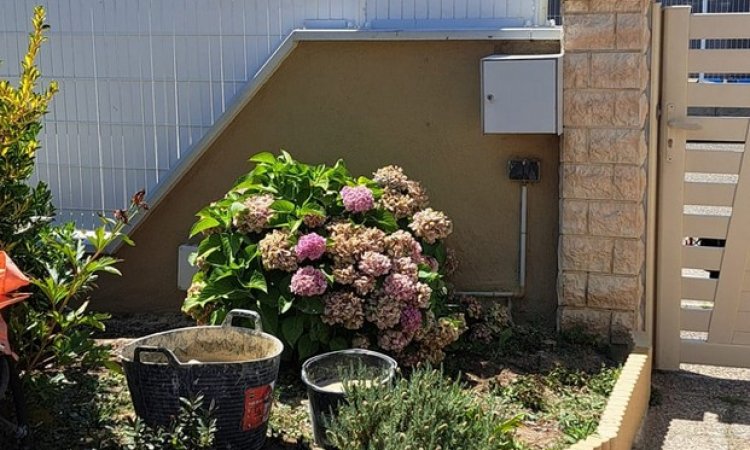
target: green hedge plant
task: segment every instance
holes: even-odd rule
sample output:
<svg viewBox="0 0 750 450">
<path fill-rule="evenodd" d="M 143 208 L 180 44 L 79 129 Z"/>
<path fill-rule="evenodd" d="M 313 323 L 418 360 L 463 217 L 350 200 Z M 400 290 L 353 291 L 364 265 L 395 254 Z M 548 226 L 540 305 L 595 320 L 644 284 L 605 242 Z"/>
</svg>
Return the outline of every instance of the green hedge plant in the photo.
<svg viewBox="0 0 750 450">
<path fill-rule="evenodd" d="M 191 234 L 204 236 L 191 260 L 199 268 L 182 309 L 201 323 L 220 323 L 231 308 L 250 308 L 261 312 L 264 328 L 282 339 L 288 349 L 302 359 L 320 351 L 340 349 L 352 346 L 378 349 L 394 355 L 409 366 L 425 360 L 436 364 L 443 358 L 443 348 L 457 339 L 462 328 L 462 318 L 447 315 L 444 305 L 446 294 L 444 277 L 453 264 L 443 242 L 452 230 L 452 223 L 443 213 L 429 208 L 427 195 L 420 184 L 407 178 L 400 167 L 388 166 L 375 172 L 373 178 L 352 176 L 341 160 L 332 166 L 303 164 L 283 151 L 279 157 L 264 152 L 251 158 L 256 167 L 241 177 L 225 196 L 200 211 Z"/>
</svg>

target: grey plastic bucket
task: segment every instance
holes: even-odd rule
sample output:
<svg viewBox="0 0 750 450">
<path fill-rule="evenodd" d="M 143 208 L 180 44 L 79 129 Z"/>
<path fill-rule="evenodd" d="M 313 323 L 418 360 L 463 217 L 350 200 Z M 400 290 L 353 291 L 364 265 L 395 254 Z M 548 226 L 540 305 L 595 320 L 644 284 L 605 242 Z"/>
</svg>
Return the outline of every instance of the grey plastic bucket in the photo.
<svg viewBox="0 0 750 450">
<path fill-rule="evenodd" d="M 394 377 L 398 366 L 395 360 L 381 353 L 360 349 L 351 349 L 322 354 L 309 359 L 302 365 L 302 380 L 306 384 L 309 402 L 309 412 L 316 444 L 327 448 L 331 448 L 326 438 L 327 423 L 337 413 L 339 404 L 347 397 L 344 392 L 333 392 L 325 387 L 342 382 L 341 376 L 350 373 L 356 373 L 362 370 L 368 375 L 368 381 L 376 385 L 382 385 L 390 383 Z"/>
<path fill-rule="evenodd" d="M 260 450 L 265 442 L 268 418 L 273 400 L 273 389 L 277 378 L 283 345 L 279 339 L 262 331 L 260 317 L 255 311 L 231 310 L 221 326 L 202 326 L 177 329 L 140 338 L 125 346 L 120 354 L 136 414 L 151 426 L 167 426 L 178 414 L 181 397 L 188 398 L 202 393 L 206 406 L 212 401 L 216 408 L 217 431 L 215 437 L 215 449 Z M 254 322 L 254 329 L 233 326 L 234 317 L 251 318 Z"/>
</svg>

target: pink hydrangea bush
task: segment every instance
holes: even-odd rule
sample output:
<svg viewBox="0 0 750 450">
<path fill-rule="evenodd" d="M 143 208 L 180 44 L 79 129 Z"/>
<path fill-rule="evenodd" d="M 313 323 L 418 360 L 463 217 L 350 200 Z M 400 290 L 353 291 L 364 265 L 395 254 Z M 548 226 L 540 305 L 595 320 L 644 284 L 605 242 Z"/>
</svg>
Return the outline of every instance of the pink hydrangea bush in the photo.
<svg viewBox="0 0 750 450">
<path fill-rule="evenodd" d="M 444 313 L 447 290 L 443 277 L 454 265 L 442 241 L 452 233 L 452 222 L 444 213 L 430 208 L 426 190 L 417 182 L 409 179 L 400 167 L 388 166 L 376 171 L 372 179 L 352 177 L 341 162 L 332 167 L 305 165 L 283 152 L 278 158 L 265 153 L 253 157 L 256 168 L 241 179 L 225 197 L 202 210 L 192 232 L 204 236 L 195 258 L 200 268 L 183 307 L 193 317 L 213 323 L 221 321 L 228 310 L 239 307 L 255 309 L 261 312 L 266 330 L 280 337 L 291 352 L 302 358 L 321 351 L 350 347 L 370 348 L 391 354 L 405 364 L 440 363 L 444 348 L 457 340 L 464 327 L 463 316 L 448 316 Z"/>
</svg>

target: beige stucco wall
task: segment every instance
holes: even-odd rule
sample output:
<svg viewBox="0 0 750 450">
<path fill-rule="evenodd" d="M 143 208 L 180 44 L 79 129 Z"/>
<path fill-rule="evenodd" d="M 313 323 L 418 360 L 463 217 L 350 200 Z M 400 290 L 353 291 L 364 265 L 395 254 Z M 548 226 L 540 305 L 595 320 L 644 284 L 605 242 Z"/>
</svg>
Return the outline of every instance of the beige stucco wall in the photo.
<svg viewBox="0 0 750 450">
<path fill-rule="evenodd" d="M 483 135 L 480 120 L 480 58 L 495 53 L 498 43 L 480 42 L 363 42 L 333 43 L 311 42 L 300 44 L 265 86 L 133 234 L 137 247 L 120 249 L 122 278 L 102 278 L 94 305 L 113 312 L 178 310 L 185 294 L 177 289 L 177 247 L 185 242 L 196 211 L 209 202 L 222 196 L 237 177 L 248 170 L 247 157 L 262 150 L 288 149 L 299 161 L 331 163 L 343 157 L 354 174 L 369 174 L 377 167 L 391 163 L 403 166 L 408 175 L 423 182 L 431 196 L 433 206 L 446 211 L 456 224 L 451 242 L 462 262 L 455 281 L 459 289 L 515 289 L 517 276 L 519 185 L 507 180 L 506 165 L 510 157 L 530 157 L 542 160 L 542 182 L 529 188 L 528 298 L 515 302 L 518 317 L 538 319 L 552 326 L 557 306 L 556 287 L 558 223 L 558 137 L 550 135 L 524 136 Z"/>
</svg>

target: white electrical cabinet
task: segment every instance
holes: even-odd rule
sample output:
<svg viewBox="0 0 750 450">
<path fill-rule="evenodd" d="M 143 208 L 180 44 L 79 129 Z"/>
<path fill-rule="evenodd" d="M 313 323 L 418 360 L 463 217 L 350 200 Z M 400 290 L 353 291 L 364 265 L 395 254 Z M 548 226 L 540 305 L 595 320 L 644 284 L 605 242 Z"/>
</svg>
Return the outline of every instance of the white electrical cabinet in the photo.
<svg viewBox="0 0 750 450">
<path fill-rule="evenodd" d="M 482 114 L 484 134 L 562 134 L 562 54 L 554 55 L 494 55 L 482 59 L 481 64 L 482 92 Z"/>
</svg>

